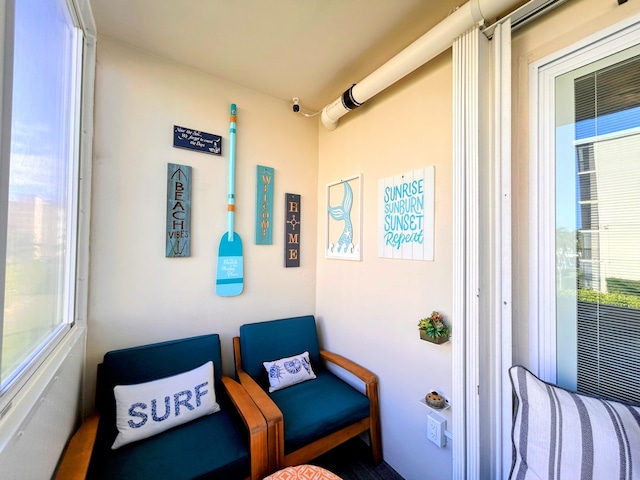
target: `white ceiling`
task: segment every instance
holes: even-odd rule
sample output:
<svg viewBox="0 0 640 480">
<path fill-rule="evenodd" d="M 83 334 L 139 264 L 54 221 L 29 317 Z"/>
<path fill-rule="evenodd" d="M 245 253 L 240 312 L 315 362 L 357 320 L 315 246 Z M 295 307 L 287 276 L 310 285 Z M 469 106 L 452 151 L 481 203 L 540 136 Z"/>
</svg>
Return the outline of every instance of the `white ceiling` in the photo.
<svg viewBox="0 0 640 480">
<path fill-rule="evenodd" d="M 294 97 L 299 97 L 303 111 L 315 112 L 340 96 L 344 90 L 363 79 L 447 16 L 455 6 L 463 4 L 464 0 L 149 0 L 90 0 L 98 29 L 98 42 L 102 35 L 114 38 L 153 53 L 212 74 L 218 77 L 288 102 Z"/>
</svg>

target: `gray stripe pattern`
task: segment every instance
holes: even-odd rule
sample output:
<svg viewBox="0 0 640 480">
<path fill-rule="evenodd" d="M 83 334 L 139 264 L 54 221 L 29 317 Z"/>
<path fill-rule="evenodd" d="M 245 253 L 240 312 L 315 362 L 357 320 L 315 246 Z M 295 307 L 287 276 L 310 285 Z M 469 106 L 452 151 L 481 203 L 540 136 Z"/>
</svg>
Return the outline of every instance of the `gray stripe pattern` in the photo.
<svg viewBox="0 0 640 480">
<path fill-rule="evenodd" d="M 580 478 L 583 480 L 592 480 L 594 467 L 593 462 L 593 456 L 594 452 L 593 445 L 593 435 L 591 423 L 587 409 L 580 395 L 576 394 L 572 394 L 570 395 L 574 402 L 580 419 L 580 431 L 582 450 L 582 458 L 580 472 Z"/>
<path fill-rule="evenodd" d="M 556 421 L 557 425 L 553 433 L 555 438 L 557 435 L 557 443 L 554 437 L 554 443 L 558 444 L 554 446 L 554 450 L 557 450 L 555 466 L 555 470 L 552 479 L 560 478 L 561 467 L 563 451 L 562 449 L 563 443 L 563 411 L 561 407 L 561 403 L 558 398 L 557 391 L 550 387 L 550 393 L 553 397 L 554 413 L 557 419 Z"/>
<path fill-rule="evenodd" d="M 640 427 L 640 411 L 637 410 L 639 409 L 627 405 L 626 407 L 629 412 L 636 421 L 638 425 L 639 429 Z"/>
<path fill-rule="evenodd" d="M 549 435 L 550 441 L 549 455 L 548 472 L 548 480 L 555 480 L 556 476 L 556 462 L 559 462 L 559 458 L 556 459 L 557 451 L 556 437 L 557 427 L 557 414 L 558 410 L 556 407 L 556 399 L 552 388 L 547 385 L 546 389 L 550 404 L 550 412 L 551 416 L 550 421 Z"/>
<path fill-rule="evenodd" d="M 509 478 L 513 480 L 640 480 L 640 405 L 637 406 L 576 393 L 539 380 L 525 368 L 517 366 L 509 370 L 516 399 L 514 421 L 512 432 L 514 458 Z"/>
<path fill-rule="evenodd" d="M 618 444 L 620 466 L 619 479 L 624 480 L 631 478 L 630 451 L 629 442 L 623 425 L 621 424 L 619 415 L 609 403 L 609 402 L 602 400 L 602 403 L 607 411 L 615 431 Z"/>
<path fill-rule="evenodd" d="M 518 471 L 516 476 L 516 480 L 525 480 L 527 465 L 527 447 L 528 433 L 529 411 L 529 404 L 527 392 L 526 372 L 523 368 L 517 372 L 518 378 L 520 405 L 520 430 L 519 449 L 521 460 Z"/>
</svg>

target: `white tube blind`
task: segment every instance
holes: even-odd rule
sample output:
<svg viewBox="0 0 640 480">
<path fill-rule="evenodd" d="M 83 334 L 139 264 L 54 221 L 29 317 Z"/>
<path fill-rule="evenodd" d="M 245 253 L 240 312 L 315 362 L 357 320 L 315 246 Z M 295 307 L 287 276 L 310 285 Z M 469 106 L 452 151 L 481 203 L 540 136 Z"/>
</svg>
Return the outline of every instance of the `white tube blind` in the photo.
<svg viewBox="0 0 640 480">
<path fill-rule="evenodd" d="M 480 110 L 479 106 L 481 75 L 480 66 L 481 34 L 477 27 L 455 41 L 453 45 L 453 124 L 454 190 L 454 328 L 453 341 L 454 401 L 460 406 L 453 411 L 453 445 L 454 467 L 453 477 L 457 479 L 474 479 L 479 473 L 479 371 L 479 250 L 479 198 Z"/>
</svg>

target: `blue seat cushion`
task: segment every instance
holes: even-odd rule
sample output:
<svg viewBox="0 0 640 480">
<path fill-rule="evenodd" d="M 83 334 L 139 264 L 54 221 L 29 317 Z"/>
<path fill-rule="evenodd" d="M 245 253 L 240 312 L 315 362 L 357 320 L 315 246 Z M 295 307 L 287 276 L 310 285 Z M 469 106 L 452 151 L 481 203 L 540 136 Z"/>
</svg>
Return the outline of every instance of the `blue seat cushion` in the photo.
<svg viewBox="0 0 640 480">
<path fill-rule="evenodd" d="M 283 413 L 284 421 L 285 455 L 303 446 L 362 419 L 370 416 L 370 403 L 367 397 L 325 369 L 319 369 L 316 373 L 318 378 L 274 392 L 270 396 Z"/>
<path fill-rule="evenodd" d="M 272 361 L 299 354 L 308 351 L 310 355 L 310 360 L 314 370 L 320 363 L 320 351 L 315 319 L 312 315 L 241 325 L 239 330 L 240 336 L 241 357 L 243 370 L 262 385 L 265 386 L 266 376 L 263 362 Z"/>
<path fill-rule="evenodd" d="M 174 428 L 150 438 L 126 445 L 116 450 L 110 450 L 113 437 L 109 431 L 99 432 L 87 477 L 89 479 L 133 479 L 137 480 L 180 479 L 216 479 L 225 480 L 246 478 L 250 473 L 250 462 L 245 428 L 235 414 L 228 408 Z M 101 423 L 100 429 L 105 429 Z"/>
</svg>

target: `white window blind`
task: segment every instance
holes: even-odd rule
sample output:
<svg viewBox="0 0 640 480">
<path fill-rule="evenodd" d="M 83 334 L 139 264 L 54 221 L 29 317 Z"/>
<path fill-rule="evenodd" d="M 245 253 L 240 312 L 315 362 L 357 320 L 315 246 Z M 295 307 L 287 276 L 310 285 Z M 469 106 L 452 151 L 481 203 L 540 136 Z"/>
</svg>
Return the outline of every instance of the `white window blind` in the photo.
<svg viewBox="0 0 640 480">
<path fill-rule="evenodd" d="M 640 397 L 640 370 L 637 365 L 640 354 L 640 57 L 630 49 L 558 77 L 556 83 L 556 283 L 558 383 L 581 392 L 626 401 L 637 401 Z"/>
</svg>

